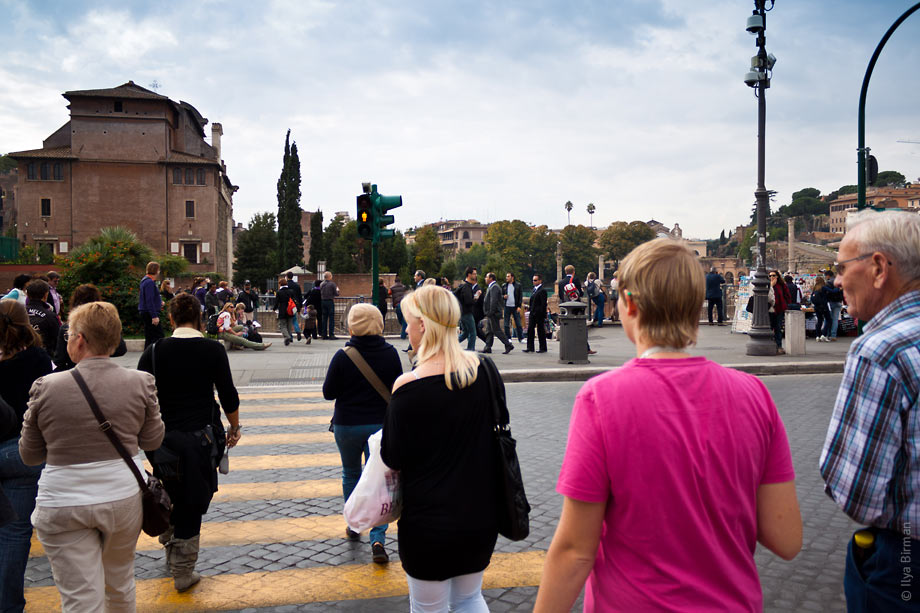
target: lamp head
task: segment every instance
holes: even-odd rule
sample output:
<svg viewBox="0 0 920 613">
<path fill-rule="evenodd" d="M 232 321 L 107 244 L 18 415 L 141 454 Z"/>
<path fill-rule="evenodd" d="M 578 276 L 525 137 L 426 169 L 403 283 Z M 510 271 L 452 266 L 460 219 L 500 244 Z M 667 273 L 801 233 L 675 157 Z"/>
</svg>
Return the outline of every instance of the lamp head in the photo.
<svg viewBox="0 0 920 613">
<path fill-rule="evenodd" d="M 765 74 L 757 70 L 751 70 L 745 75 L 744 82 L 750 87 L 755 87 L 760 81 L 765 79 Z"/>
<path fill-rule="evenodd" d="M 764 30 L 764 21 L 763 16 L 758 14 L 756 12 L 748 18 L 747 21 L 746 30 L 753 35 L 758 34 Z"/>
</svg>

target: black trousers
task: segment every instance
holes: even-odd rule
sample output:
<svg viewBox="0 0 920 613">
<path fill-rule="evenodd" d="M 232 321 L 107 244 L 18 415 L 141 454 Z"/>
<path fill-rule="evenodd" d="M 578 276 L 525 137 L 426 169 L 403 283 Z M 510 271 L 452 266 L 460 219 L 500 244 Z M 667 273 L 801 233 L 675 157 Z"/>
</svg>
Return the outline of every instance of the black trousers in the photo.
<svg viewBox="0 0 920 613">
<path fill-rule="evenodd" d="M 152 317 L 149 313 L 141 312 L 140 314 L 144 326 L 145 342 L 145 348 L 160 339 L 164 338 L 164 334 L 160 321 L 155 326 L 152 322 Z"/>
<path fill-rule="evenodd" d="M 485 342 L 485 349 L 490 349 L 496 336 L 506 348 L 511 345 L 501 328 L 498 316 L 487 316 L 489 331 L 487 334 L 487 339 Z"/>
<path fill-rule="evenodd" d="M 722 300 L 721 295 L 720 297 L 707 300 L 708 304 L 708 321 L 711 325 L 713 322 L 713 306 L 717 307 L 718 323 L 723 323 L 724 319 L 724 313 Z"/>
<path fill-rule="evenodd" d="M 539 342 L 539 351 L 547 351 L 545 318 L 538 319 L 531 314 L 528 321 L 527 340 L 527 348 L 530 352 L 534 350 L 534 335 L 535 329 Z"/>
</svg>

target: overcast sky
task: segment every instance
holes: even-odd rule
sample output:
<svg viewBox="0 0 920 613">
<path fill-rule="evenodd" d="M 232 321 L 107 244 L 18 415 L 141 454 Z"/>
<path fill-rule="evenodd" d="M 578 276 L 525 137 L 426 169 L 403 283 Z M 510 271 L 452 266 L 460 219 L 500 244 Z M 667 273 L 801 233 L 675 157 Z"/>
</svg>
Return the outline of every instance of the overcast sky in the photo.
<svg viewBox="0 0 920 613">
<path fill-rule="evenodd" d="M 749 219 L 756 182 L 756 98 L 742 80 L 756 49 L 744 26 L 754 0 L 601 0 L 594 2 L 434 2 L 422 0 L 217 2 L 45 1 L 0 0 L 3 60 L 0 64 L 0 152 L 32 149 L 69 119 L 63 91 L 112 87 L 131 80 L 144 87 L 158 81 L 158 93 L 193 104 L 209 121 L 223 124 L 222 152 L 231 180 L 240 187 L 234 198 L 234 220 L 247 224 L 255 212 L 276 210 L 276 186 L 287 128 L 300 149 L 304 209 L 324 211 L 327 222 L 335 211 L 353 211 L 362 180 L 377 183 L 382 194 L 402 194 L 405 206 L 393 212 L 401 230 L 442 218 L 513 219 L 560 228 L 566 224 L 565 201 L 573 201 L 572 222 L 588 224 L 587 203 L 595 203 L 594 224 L 653 219 L 682 226 L 685 236 L 710 238 Z M 914 0 L 778 0 L 767 18 L 767 49 L 778 58 L 767 100 L 767 188 L 778 191 L 773 208 L 788 203 L 793 191 L 813 186 L 825 193 L 856 181 L 857 105 L 862 78 L 872 52 L 886 30 Z M 867 141 L 883 170 L 898 170 L 914 181 L 920 177 L 920 144 L 897 143 L 920 138 L 920 11 L 903 23 L 885 48 L 872 79 L 867 106 Z"/>
</svg>

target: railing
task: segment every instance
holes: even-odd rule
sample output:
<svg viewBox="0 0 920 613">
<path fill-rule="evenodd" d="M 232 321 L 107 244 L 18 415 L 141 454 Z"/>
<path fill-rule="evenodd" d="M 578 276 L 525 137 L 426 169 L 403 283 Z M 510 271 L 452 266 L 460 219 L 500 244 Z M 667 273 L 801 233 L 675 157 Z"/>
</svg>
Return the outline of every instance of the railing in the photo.
<svg viewBox="0 0 920 613">
<path fill-rule="evenodd" d="M 334 329 L 335 335 L 347 335 L 347 319 L 348 313 L 353 305 L 361 303 L 368 303 L 371 299 L 361 296 L 335 297 Z M 256 317 L 271 332 L 277 331 L 276 311 L 274 307 L 274 296 L 260 296 L 258 309 Z M 384 335 L 400 334 L 401 328 L 390 300 L 386 302 L 388 307 L 384 325 Z M 320 323 L 322 315 L 318 313 L 317 327 Z"/>
</svg>

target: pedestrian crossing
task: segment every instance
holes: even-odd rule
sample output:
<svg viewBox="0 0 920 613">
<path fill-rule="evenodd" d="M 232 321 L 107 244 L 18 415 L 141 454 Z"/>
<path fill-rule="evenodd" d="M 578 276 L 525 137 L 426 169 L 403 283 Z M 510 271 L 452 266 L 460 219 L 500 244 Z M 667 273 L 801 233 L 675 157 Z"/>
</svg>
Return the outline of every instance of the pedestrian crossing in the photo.
<svg viewBox="0 0 920 613">
<path fill-rule="evenodd" d="M 272 390 L 243 390 L 240 417 L 244 435 L 237 447 L 230 451 L 230 475 L 220 475 L 220 485 L 202 525 L 199 569 L 204 577 L 199 585 L 182 594 L 176 593 L 163 565 L 162 547 L 155 538 L 139 535 L 136 563 L 138 611 L 200 611 L 233 610 L 405 596 L 409 590 L 396 554 L 396 525 L 389 526 L 387 547 L 392 561 L 387 565 L 372 564 L 366 534 L 358 544 L 345 540 L 342 514 L 340 461 L 332 433 L 327 430 L 333 408 L 317 390 L 278 391 Z M 538 586 L 545 552 L 530 550 L 516 553 L 495 553 L 484 580 L 484 589 Z M 27 612 L 60 611 L 60 603 L 41 544 L 33 537 L 26 591 Z"/>
</svg>

